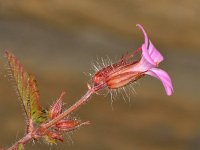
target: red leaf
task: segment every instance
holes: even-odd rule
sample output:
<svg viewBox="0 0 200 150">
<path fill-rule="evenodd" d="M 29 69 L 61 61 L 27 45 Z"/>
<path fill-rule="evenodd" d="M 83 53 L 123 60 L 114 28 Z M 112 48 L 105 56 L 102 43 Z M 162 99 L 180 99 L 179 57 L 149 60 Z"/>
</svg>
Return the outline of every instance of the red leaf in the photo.
<svg viewBox="0 0 200 150">
<path fill-rule="evenodd" d="M 37 86 L 36 81 L 34 76 L 24 71 L 23 67 L 20 63 L 18 59 L 11 53 L 7 51 L 5 51 L 5 55 L 8 61 L 11 73 L 11 77 L 15 80 L 17 92 L 22 102 L 24 109 L 25 112 L 28 119 L 28 120 L 32 118 L 33 122 L 42 122 L 47 119 L 45 119 L 45 112 L 43 111 L 41 106 L 39 102 L 39 92 Z"/>
</svg>

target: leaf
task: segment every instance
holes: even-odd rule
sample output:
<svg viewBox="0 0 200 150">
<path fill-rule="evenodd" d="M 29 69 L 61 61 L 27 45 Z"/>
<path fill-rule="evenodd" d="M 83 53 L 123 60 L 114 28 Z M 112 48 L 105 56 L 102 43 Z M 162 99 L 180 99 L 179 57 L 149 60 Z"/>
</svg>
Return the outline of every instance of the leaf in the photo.
<svg viewBox="0 0 200 150">
<path fill-rule="evenodd" d="M 17 148 L 17 150 L 24 150 L 24 145 L 23 144 L 19 144 Z"/>
<path fill-rule="evenodd" d="M 7 51 L 5 51 L 5 55 L 8 61 L 11 73 L 11 77 L 15 80 L 17 92 L 22 102 L 24 110 L 29 121 L 30 118 L 31 120 L 32 118 L 33 122 L 38 123 L 42 122 L 46 120 L 45 113 L 46 113 L 45 110 L 43 110 L 39 102 L 39 92 L 38 90 L 36 81 L 34 76 L 24 71 L 23 67 L 20 63 L 18 59 L 11 53 Z"/>
<path fill-rule="evenodd" d="M 40 122 L 38 123 L 45 121 L 46 119 L 46 114 L 47 114 L 45 110 L 43 110 L 39 102 L 39 92 L 37 87 L 37 83 L 34 76 L 31 74 L 29 74 L 29 92 L 30 110 L 31 117 L 33 120 L 33 122 Z"/>
<path fill-rule="evenodd" d="M 45 135 L 44 137 L 43 135 L 43 140 L 48 144 L 52 145 L 57 144 L 56 141 L 57 143 L 56 139 L 54 139 L 47 135 Z"/>
<path fill-rule="evenodd" d="M 48 131 L 44 137 L 43 135 L 44 140 L 49 144 L 52 144 L 50 145 L 56 144 L 57 141 L 59 141 L 63 142 L 64 140 L 64 139 L 61 134 L 55 132 L 49 131 Z"/>
</svg>

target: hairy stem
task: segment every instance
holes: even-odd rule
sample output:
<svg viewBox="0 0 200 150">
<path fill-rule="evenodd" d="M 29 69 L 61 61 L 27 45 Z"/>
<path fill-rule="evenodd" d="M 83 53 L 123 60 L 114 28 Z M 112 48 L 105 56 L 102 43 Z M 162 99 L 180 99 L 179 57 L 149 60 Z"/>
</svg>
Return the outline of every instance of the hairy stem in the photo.
<svg viewBox="0 0 200 150">
<path fill-rule="evenodd" d="M 75 110 L 83 104 L 87 102 L 89 97 L 95 92 L 92 90 L 88 90 L 86 94 L 82 97 L 81 98 L 81 99 L 74 104 L 69 108 L 62 113 L 52 120 L 45 124 L 41 125 L 43 127 L 41 128 L 47 129 L 51 127 L 57 123 L 57 122 L 61 120 L 69 114 Z"/>
<path fill-rule="evenodd" d="M 97 85 L 99 86 L 95 86 L 89 89 L 84 96 L 83 96 L 75 103 L 69 108 L 55 118 L 47 123 L 40 126 L 44 129 L 47 129 L 51 127 L 57 123 L 59 121 L 65 117 L 78 108 L 82 105 L 86 103 L 92 95 L 93 94 L 98 91 L 102 89 L 103 87 L 104 89 L 104 85 Z"/>
<path fill-rule="evenodd" d="M 83 96 L 75 103 L 69 108 L 67 109 L 62 113 L 52 120 L 44 124 L 41 124 L 38 128 L 34 128 L 36 129 L 30 133 L 27 134 L 21 139 L 12 146 L 6 150 L 17 150 L 19 145 L 21 144 L 25 145 L 26 144 L 34 138 L 37 137 L 39 138 L 45 135 L 46 131 L 58 122 L 81 106 L 87 102 L 88 102 L 89 98 L 95 93 L 100 90 L 104 88 L 104 85 L 97 85 L 99 86 L 95 86 L 89 89 L 84 96 Z"/>
<path fill-rule="evenodd" d="M 31 134 L 27 134 L 22 138 L 9 148 L 6 150 L 18 150 L 19 145 L 21 144 L 25 145 L 26 144 L 30 141 L 31 141 L 33 137 L 32 136 Z"/>
</svg>

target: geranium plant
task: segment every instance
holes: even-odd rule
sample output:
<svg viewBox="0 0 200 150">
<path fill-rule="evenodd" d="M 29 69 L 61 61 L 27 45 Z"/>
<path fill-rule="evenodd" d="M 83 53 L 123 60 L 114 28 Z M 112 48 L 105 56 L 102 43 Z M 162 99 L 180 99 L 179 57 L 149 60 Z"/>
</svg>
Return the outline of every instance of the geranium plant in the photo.
<svg viewBox="0 0 200 150">
<path fill-rule="evenodd" d="M 16 89 L 18 93 L 21 100 L 24 111 L 26 115 L 26 135 L 9 148 L 4 149 L 11 150 L 23 150 L 26 144 L 31 141 L 45 140 L 48 144 L 54 144 L 58 141 L 64 142 L 63 134 L 74 131 L 83 126 L 91 124 L 89 121 L 82 121 L 72 116 L 72 112 L 89 101 L 91 96 L 95 94 L 104 89 L 108 90 L 110 93 L 113 90 L 123 88 L 126 86 L 147 75 L 153 76 L 154 77 L 161 81 L 165 89 L 167 95 L 169 96 L 173 93 L 173 89 L 172 82 L 169 76 L 165 71 L 158 68 L 159 63 L 163 61 L 164 58 L 158 50 L 157 50 L 149 39 L 145 31 L 142 26 L 138 24 L 137 27 L 143 32 L 144 36 L 144 43 L 133 53 L 124 55 L 118 62 L 110 64 L 101 68 L 97 68 L 96 72 L 92 76 L 91 81 L 88 85 L 88 89 L 85 95 L 84 95 L 76 102 L 69 108 L 63 109 L 63 101 L 65 92 L 62 92 L 60 96 L 49 109 L 45 109 L 40 105 L 39 98 L 39 93 L 35 77 L 24 70 L 18 59 L 10 52 L 6 50 L 5 52 L 5 56 L 8 62 L 9 68 L 10 73 L 15 81 L 16 85 Z M 134 56 L 140 53 L 141 57 L 137 61 L 133 60 Z"/>
</svg>

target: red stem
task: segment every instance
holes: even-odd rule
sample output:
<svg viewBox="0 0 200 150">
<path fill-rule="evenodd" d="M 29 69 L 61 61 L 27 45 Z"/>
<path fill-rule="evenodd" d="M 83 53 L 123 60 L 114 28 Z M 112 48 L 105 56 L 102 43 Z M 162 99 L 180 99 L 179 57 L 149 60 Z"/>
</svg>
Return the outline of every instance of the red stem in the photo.
<svg viewBox="0 0 200 150">
<path fill-rule="evenodd" d="M 21 144 L 25 145 L 26 144 L 31 140 L 33 139 L 31 138 L 33 138 L 31 134 L 27 134 L 22 138 L 9 148 L 6 150 L 18 150 L 18 146 Z"/>
<path fill-rule="evenodd" d="M 74 104 L 69 108 L 62 113 L 52 120 L 51 120 L 47 123 L 46 124 L 42 124 L 41 127 L 43 129 L 47 129 L 51 127 L 57 123 L 57 122 L 61 120 L 75 110 L 76 110 L 81 106 L 87 102 L 88 102 L 90 96 L 100 90 L 104 88 L 105 85 L 103 84 L 95 86 L 94 86 L 87 91 L 85 95 L 80 98 L 82 99 L 80 99 Z"/>
<path fill-rule="evenodd" d="M 69 108 L 62 113 L 52 120 L 45 124 L 43 124 L 40 126 L 44 129 L 47 129 L 51 127 L 57 123 L 57 122 L 61 120 L 69 114 L 85 103 L 87 102 L 89 97 L 95 92 L 93 91 L 95 90 L 91 89 L 89 90 L 88 90 L 86 94 L 79 100 Z"/>
<path fill-rule="evenodd" d="M 39 126 L 38 128 L 34 128 L 36 129 L 30 133 L 27 134 L 21 139 L 12 146 L 6 150 L 17 150 L 19 145 L 21 144 L 25 145 L 26 144 L 34 138 L 39 138 L 45 135 L 46 131 L 58 122 L 78 108 L 87 102 L 88 102 L 89 98 L 95 93 L 105 87 L 103 86 L 105 85 L 97 85 L 99 86 L 95 86 L 89 89 L 84 96 L 83 96 L 75 103 L 69 108 L 52 120 L 51 120 L 48 122 Z"/>
</svg>

